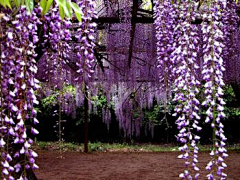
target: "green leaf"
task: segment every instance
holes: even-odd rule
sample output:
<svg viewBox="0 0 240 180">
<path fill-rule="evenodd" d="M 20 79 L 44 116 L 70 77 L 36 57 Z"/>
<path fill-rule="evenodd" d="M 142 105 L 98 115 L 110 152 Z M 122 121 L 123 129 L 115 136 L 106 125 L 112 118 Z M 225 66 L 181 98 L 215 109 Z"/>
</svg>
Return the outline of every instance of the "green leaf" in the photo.
<svg viewBox="0 0 240 180">
<path fill-rule="evenodd" d="M 65 15 L 65 13 L 63 7 L 59 5 L 59 13 L 61 18 L 64 19 Z"/>
<path fill-rule="evenodd" d="M 53 2 L 53 0 L 48 0 L 45 11 L 46 14 L 48 12 Z"/>
<path fill-rule="evenodd" d="M 75 11 L 75 14 L 79 22 L 82 22 L 81 13 L 79 13 Z"/>
<path fill-rule="evenodd" d="M 73 2 L 69 2 L 70 5 L 75 12 L 82 13 L 81 9 L 79 7 L 76 3 Z"/>
<path fill-rule="evenodd" d="M 68 9 L 66 0 L 56 0 L 57 3 L 59 7 L 59 10 L 60 16 L 64 18 L 65 14 L 66 14 L 67 17 L 71 17 L 70 14 L 71 14 Z M 60 12 L 61 10 L 61 14 Z M 64 17 L 63 15 L 64 13 Z"/>
<path fill-rule="evenodd" d="M 49 10 L 53 2 L 53 0 L 48 0 L 46 3 L 45 7 L 43 11 L 44 16 Z M 43 0 L 45 1 L 47 0 Z"/>
<path fill-rule="evenodd" d="M 17 8 L 20 6 L 21 2 L 21 0 L 14 0 L 14 3 Z"/>
<path fill-rule="evenodd" d="M 77 18 L 79 22 L 82 22 L 82 17 L 81 19 L 82 12 L 80 8 L 76 3 L 72 2 L 70 2 L 70 5 L 74 11 Z"/>
<path fill-rule="evenodd" d="M 5 0 L 5 4 L 11 9 L 12 9 L 11 5 L 9 1 L 10 0 Z"/>
<path fill-rule="evenodd" d="M 56 0 L 56 1 L 58 5 L 58 6 L 62 6 L 63 8 L 64 3 L 63 5 L 63 0 Z"/>
<path fill-rule="evenodd" d="M 0 5 L 2 5 L 5 9 L 6 7 L 6 5 L 4 0 L 0 0 Z"/>
<path fill-rule="evenodd" d="M 25 4 L 27 8 L 28 11 L 31 12 L 32 12 L 34 5 L 34 4 L 33 0 L 25 0 Z"/>
<path fill-rule="evenodd" d="M 71 17 L 70 13 L 71 14 L 69 11 L 69 9 L 68 9 L 66 0 L 63 0 L 63 6 L 62 6 L 66 15 L 66 16 L 70 18 Z"/>
<path fill-rule="evenodd" d="M 44 14 L 46 8 L 47 2 L 46 0 L 41 0 L 40 2 L 40 6 L 42 9 L 42 13 Z"/>
<path fill-rule="evenodd" d="M 8 1 L 10 0 L 0 0 L 0 3 L 4 8 L 9 7 L 11 9 L 12 9 L 11 6 L 10 2 Z"/>
<path fill-rule="evenodd" d="M 68 17 L 72 17 L 72 9 L 69 2 L 66 2 L 66 6 L 68 10 L 70 16 Z"/>
</svg>

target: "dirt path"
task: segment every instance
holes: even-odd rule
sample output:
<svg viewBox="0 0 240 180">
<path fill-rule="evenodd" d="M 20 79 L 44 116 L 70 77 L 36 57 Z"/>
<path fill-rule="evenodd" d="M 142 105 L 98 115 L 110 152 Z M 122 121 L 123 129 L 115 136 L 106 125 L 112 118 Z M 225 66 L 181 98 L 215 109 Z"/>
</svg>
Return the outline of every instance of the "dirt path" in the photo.
<svg viewBox="0 0 240 180">
<path fill-rule="evenodd" d="M 129 180 L 133 179 L 138 180 L 172 180 L 179 179 L 178 175 L 183 169 L 183 162 L 175 157 L 179 154 L 175 152 L 163 153 L 93 153 L 89 154 L 70 152 L 64 153 L 64 159 L 58 158 L 60 153 L 53 151 L 39 151 L 38 163 L 41 168 L 35 172 L 39 180 Z M 227 170 L 228 176 L 228 180 L 240 180 L 240 153 L 231 153 L 227 160 L 228 166 Z M 204 169 L 209 159 L 209 153 L 200 153 L 199 158 L 199 163 L 200 169 Z M 201 175 L 200 179 L 204 179 L 207 172 L 203 170 Z"/>
</svg>

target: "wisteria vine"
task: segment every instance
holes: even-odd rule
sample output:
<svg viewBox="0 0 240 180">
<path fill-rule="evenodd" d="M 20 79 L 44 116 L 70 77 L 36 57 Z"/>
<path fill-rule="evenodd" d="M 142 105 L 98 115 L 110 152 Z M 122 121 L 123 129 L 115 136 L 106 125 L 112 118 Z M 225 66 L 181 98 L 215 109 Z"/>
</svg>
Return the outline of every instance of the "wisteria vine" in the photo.
<svg viewBox="0 0 240 180">
<path fill-rule="evenodd" d="M 147 57 L 147 52 L 132 52 L 131 66 L 133 70 L 128 69 L 127 57 L 123 44 L 132 45 L 137 50 L 148 50 L 137 41 L 130 41 L 130 25 L 132 17 L 129 0 L 124 1 L 123 8 L 119 14 L 121 25 L 115 24 L 111 26 L 113 32 L 120 29 L 126 34 L 114 35 L 109 33 L 107 37 L 107 50 L 113 61 L 102 62 L 102 68 L 106 70 L 105 75 L 95 71 L 98 64 L 95 59 L 96 47 L 96 32 L 97 24 L 92 20 L 97 18 L 96 5 L 96 0 L 81 0 L 74 4 L 66 1 L 76 14 L 73 19 L 63 17 L 63 3 L 53 3 L 49 11 L 45 12 L 41 3 L 35 7 L 29 13 L 29 6 L 21 6 L 14 14 L 10 8 L 1 7 L 0 20 L 0 36 L 1 40 L 0 49 L 0 145 L 1 153 L 2 179 L 28 179 L 28 170 L 39 168 L 34 159 L 38 156 L 30 147 L 33 142 L 32 137 L 40 132 L 35 128 L 38 122 L 34 106 L 39 104 L 35 94 L 40 82 L 36 79 L 37 69 L 37 60 L 36 46 L 41 44 L 43 56 L 38 62 L 45 62 L 40 67 L 44 69 L 44 74 L 40 77 L 48 88 L 58 92 L 59 137 L 61 141 L 61 113 L 68 108 L 68 100 L 74 96 L 78 105 L 90 95 L 90 90 L 98 92 L 94 87 L 95 82 L 101 82 L 101 88 L 105 88 L 108 102 L 112 99 L 120 127 L 124 129 L 125 136 L 140 135 L 142 109 L 152 107 L 154 97 L 159 104 L 161 98 L 164 102 L 165 113 L 169 111 L 166 107 L 169 100 L 168 96 L 174 95 L 173 101 L 177 104 L 173 115 L 177 117 L 176 123 L 179 131 L 177 138 L 182 145 L 179 149 L 183 153 L 177 157 L 185 160 L 185 171 L 178 176 L 183 179 L 198 179 L 200 175 L 200 170 L 197 165 L 198 161 L 198 148 L 200 125 L 200 108 L 207 109 L 205 123 L 209 123 L 213 130 L 213 148 L 210 154 L 211 159 L 206 168 L 209 172 L 207 179 L 226 179 L 227 175 L 224 170 L 227 166 L 224 159 L 228 156 L 225 146 L 227 139 L 224 134 L 222 119 L 225 117 L 223 94 L 225 64 L 230 65 L 226 60 L 229 56 L 234 59 L 235 42 L 231 39 L 239 20 L 236 9 L 238 5 L 233 1 L 220 0 L 192 1 L 154 0 L 154 24 L 156 39 L 156 47 L 151 44 L 146 47 L 156 48 L 156 55 L 157 62 L 151 62 L 155 57 Z M 148 26 L 140 27 L 136 25 L 135 29 L 144 39 L 145 35 L 149 38 Z M 74 95 L 65 94 L 60 90 L 69 85 L 74 85 L 77 89 Z M 111 118 L 111 112 L 103 109 L 103 117 L 108 126 Z M 201 103 L 201 84 L 204 84 L 204 99 Z M 108 1 L 104 1 L 107 6 L 107 11 L 111 8 Z M 148 125 L 153 131 L 152 121 Z M 83 21 L 76 23 L 72 23 L 77 19 Z M 138 117 L 134 117 L 134 112 L 138 112 Z M 70 56 L 75 53 L 76 57 Z M 106 14 L 114 13 L 110 11 Z"/>
<path fill-rule="evenodd" d="M 205 21 L 209 20 L 209 23 L 204 23 L 202 27 L 203 39 L 204 44 L 203 48 L 204 56 L 203 69 L 202 71 L 204 83 L 206 99 L 202 104 L 207 107 L 207 117 L 205 121 L 206 123 L 210 123 L 213 130 L 213 149 L 210 154 L 211 156 L 211 160 L 206 167 L 209 172 L 208 176 L 207 174 L 208 179 L 215 179 L 218 175 L 221 179 L 225 179 L 227 176 L 223 171 L 227 166 L 224 160 L 227 156 L 227 151 L 224 146 L 227 139 L 224 134 L 223 125 L 221 121 L 225 116 L 224 112 L 224 107 L 225 103 L 222 97 L 223 95 L 223 91 L 222 87 L 224 86 L 223 73 L 225 70 L 223 59 L 222 57 L 223 53 L 224 43 L 223 25 L 220 20 L 226 7 L 226 1 L 215 1 L 217 0 L 211 2 L 206 13 L 203 14 L 203 18 Z M 215 167 L 217 170 L 216 172 Z"/>
<path fill-rule="evenodd" d="M 7 28 L 3 35 L 4 39 L 1 43 L 1 121 L 1 132 L 2 136 L 1 141 L 2 173 L 2 179 L 14 179 L 17 175 L 21 179 L 26 178 L 29 168 L 36 169 L 39 167 L 35 164 L 35 159 L 37 155 L 34 151 L 30 149 L 33 140 L 27 135 L 29 131 L 34 135 L 40 133 L 33 127 L 39 122 L 36 118 L 36 111 L 33 106 L 38 104 L 34 91 L 36 91 L 39 87 L 39 82 L 35 77 L 37 72 L 37 68 L 35 59 L 36 55 L 34 48 L 36 43 L 38 42 L 37 27 L 41 23 L 37 16 L 40 10 L 39 8 L 35 8 L 31 15 L 27 10 L 26 7 L 21 7 L 15 17 L 7 15 L 8 11 L 4 12 L 4 16 L 1 21 L 3 28 Z"/>
<path fill-rule="evenodd" d="M 155 0 L 155 14 L 156 36 L 158 40 L 157 45 L 157 54 L 160 70 L 160 77 L 164 76 L 167 71 L 172 71 L 174 76 L 172 85 L 174 95 L 174 99 L 178 104 L 173 115 L 179 117 L 176 121 L 179 131 L 177 138 L 184 145 L 178 149 L 184 153 L 177 157 L 185 159 L 185 171 L 179 175 L 180 178 L 187 179 L 198 179 L 199 175 L 199 168 L 195 165 L 197 164 L 198 150 L 197 143 L 201 137 L 197 133 L 202 129 L 199 125 L 200 116 L 199 111 L 201 104 L 199 97 L 201 81 L 205 83 L 204 90 L 205 98 L 202 105 L 207 108 L 207 116 L 205 122 L 210 123 L 213 130 L 213 149 L 210 154 L 211 159 L 206 168 L 209 172 L 207 179 L 215 179 L 217 176 L 224 180 L 227 176 L 223 171 L 227 166 L 224 160 L 228 156 L 224 147 L 226 139 L 223 128 L 224 127 L 221 121 L 225 116 L 224 111 L 223 89 L 224 83 L 223 77 L 225 69 L 224 64 L 224 60 L 229 54 L 229 49 L 234 47 L 227 48 L 226 45 L 233 41 L 229 39 L 233 27 L 236 27 L 237 21 L 236 14 L 230 15 L 229 11 L 234 12 L 236 6 L 235 2 L 217 1 L 202 2 L 199 4 L 194 1 L 179 2 L 173 3 L 173 1 L 161 1 Z M 164 43 L 169 43 L 172 50 L 169 55 Z M 198 76 L 200 71 L 203 75 Z M 168 14 L 170 8 L 172 13 Z M 165 68 L 166 63 L 170 64 Z M 167 84 L 165 79 L 164 84 Z M 197 21 L 201 19 L 200 23 Z"/>
<path fill-rule="evenodd" d="M 200 83 L 196 75 L 196 71 L 199 67 L 196 62 L 197 62 L 197 53 L 199 44 L 198 29 L 196 25 L 191 23 L 195 20 L 198 14 L 193 11 L 196 9 L 196 5 L 192 3 L 181 3 L 179 15 L 183 19 L 176 28 L 178 31 L 178 42 L 176 42 L 177 46 L 176 50 L 174 52 L 173 63 L 175 64 L 175 68 L 172 69 L 176 77 L 174 82 L 174 86 L 176 86 L 174 90 L 175 95 L 174 100 L 179 103 L 176 107 L 175 112 L 180 115 L 176 121 L 179 131 L 178 137 L 180 142 L 184 144 L 184 145 L 178 149 L 185 154 L 183 154 L 178 157 L 186 160 L 185 164 L 186 170 L 178 177 L 189 179 L 193 178 L 197 179 L 199 175 L 199 169 L 196 165 L 198 161 L 198 150 L 197 143 L 200 138 L 195 132 L 200 132 L 201 128 L 198 124 L 200 119 L 199 112 L 199 106 L 200 102 L 197 98 L 197 94 L 199 93 L 199 87 Z M 191 166 L 195 174 L 194 175 L 190 168 Z"/>
<path fill-rule="evenodd" d="M 78 60 L 76 64 L 78 68 L 77 73 L 79 73 L 79 75 L 75 80 L 81 83 L 83 83 L 87 84 L 90 80 L 94 72 L 94 66 L 95 62 L 94 51 L 95 44 L 94 43 L 95 35 L 94 35 L 97 24 L 94 22 L 92 22 L 92 19 L 97 17 L 96 14 L 95 8 L 96 4 L 95 0 L 86 0 L 80 2 L 79 5 L 81 8 L 83 12 L 82 18 L 82 22 L 79 22 L 78 26 L 80 26 L 77 31 L 77 35 L 76 37 L 79 43 L 80 44 L 76 47 Z"/>
</svg>

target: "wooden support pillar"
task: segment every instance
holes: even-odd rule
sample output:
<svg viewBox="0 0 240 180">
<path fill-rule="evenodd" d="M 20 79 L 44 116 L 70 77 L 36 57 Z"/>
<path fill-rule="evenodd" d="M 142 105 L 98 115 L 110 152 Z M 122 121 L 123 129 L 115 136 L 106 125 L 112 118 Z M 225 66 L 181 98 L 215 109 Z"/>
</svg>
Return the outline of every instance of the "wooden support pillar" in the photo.
<svg viewBox="0 0 240 180">
<path fill-rule="evenodd" d="M 131 67 L 132 56 L 133 52 L 133 45 L 135 33 L 136 26 L 136 22 L 133 20 L 137 17 L 138 5 L 138 0 L 134 0 L 133 3 L 132 16 L 131 23 L 130 38 L 129 50 L 129 54 L 128 58 L 129 68 Z"/>
<path fill-rule="evenodd" d="M 84 95 L 85 93 L 84 100 L 84 113 L 85 119 L 84 117 L 85 121 L 84 123 L 85 125 L 85 129 L 84 127 L 85 132 L 84 143 L 84 152 L 87 153 L 88 153 L 88 123 L 89 115 L 88 108 L 89 110 L 88 101 L 88 96 L 86 84 L 85 85 Z"/>
<path fill-rule="evenodd" d="M 235 83 L 231 83 L 231 85 L 235 94 L 238 105 L 240 106 L 240 84 L 236 81 Z"/>
</svg>

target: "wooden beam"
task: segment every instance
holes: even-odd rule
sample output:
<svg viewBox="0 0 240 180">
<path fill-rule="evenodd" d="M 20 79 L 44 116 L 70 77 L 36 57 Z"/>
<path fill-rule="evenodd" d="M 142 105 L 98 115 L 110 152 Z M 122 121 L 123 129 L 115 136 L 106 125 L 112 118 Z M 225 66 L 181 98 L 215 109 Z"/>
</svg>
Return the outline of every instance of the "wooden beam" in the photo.
<svg viewBox="0 0 240 180">
<path fill-rule="evenodd" d="M 111 24 L 120 23 L 120 19 L 117 17 L 100 17 L 97 19 L 93 19 L 93 22 L 95 22 L 99 24 L 103 24 L 106 23 Z M 132 21 L 131 22 L 135 23 L 150 24 L 154 22 L 154 21 L 153 17 L 140 17 L 134 16 L 136 17 L 132 17 Z"/>
<path fill-rule="evenodd" d="M 135 34 L 136 24 L 134 20 L 134 18 L 138 17 L 137 16 L 138 6 L 138 0 L 133 0 L 132 16 L 131 23 L 130 39 L 129 49 L 128 64 L 130 69 L 131 65 L 133 51 L 133 45 Z"/>
<path fill-rule="evenodd" d="M 151 11 L 143 9 L 138 9 L 139 12 L 147 13 L 148 14 L 153 15 L 153 11 L 151 9 Z"/>
</svg>

